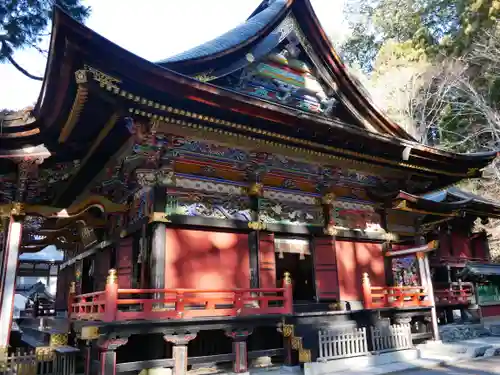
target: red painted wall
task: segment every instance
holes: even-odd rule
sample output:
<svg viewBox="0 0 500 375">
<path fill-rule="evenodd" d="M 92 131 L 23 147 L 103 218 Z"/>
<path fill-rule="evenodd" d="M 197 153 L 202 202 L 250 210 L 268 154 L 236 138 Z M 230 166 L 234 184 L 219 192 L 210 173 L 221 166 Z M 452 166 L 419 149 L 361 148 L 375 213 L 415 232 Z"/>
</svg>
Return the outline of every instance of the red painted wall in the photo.
<svg viewBox="0 0 500 375">
<path fill-rule="evenodd" d="M 249 256 L 248 235 L 244 234 L 225 232 L 216 232 L 199 230 L 173 229 L 168 228 L 166 234 L 166 256 L 165 288 L 186 288 L 209 289 L 238 288 L 250 288 L 250 275 Z"/>
<path fill-rule="evenodd" d="M 487 248 L 487 240 L 484 236 L 480 235 L 475 237 L 471 239 L 471 247 L 473 250 L 473 257 L 475 258 L 488 259 L 489 257 L 488 251 Z"/>
<path fill-rule="evenodd" d="M 117 246 L 116 253 L 116 267 L 118 278 L 118 283 L 119 287 L 124 289 L 132 287 L 133 269 L 133 237 L 127 237 L 122 239 Z"/>
<path fill-rule="evenodd" d="M 450 233 L 449 234 L 445 232 L 440 232 L 439 235 L 439 248 L 437 251 L 437 256 L 440 257 L 448 257 L 452 256 L 452 252 L 451 247 L 452 246 Z"/>
<path fill-rule="evenodd" d="M 452 239 L 451 241 L 451 245 L 453 249 L 453 256 L 465 258 L 471 258 L 472 254 L 470 244 L 470 239 L 465 235 L 461 233 L 456 233 L 456 232 L 451 235 Z"/>
<path fill-rule="evenodd" d="M 481 313 L 483 317 L 489 317 L 500 316 L 500 303 L 499 305 L 481 306 Z"/>
<path fill-rule="evenodd" d="M 369 275 L 372 286 L 385 286 L 385 278 L 384 257 L 382 253 L 382 245 L 380 244 L 349 241 L 336 241 L 336 250 L 338 274 L 340 297 L 341 300 L 362 300 L 361 284 L 362 274 L 366 271 Z"/>
</svg>

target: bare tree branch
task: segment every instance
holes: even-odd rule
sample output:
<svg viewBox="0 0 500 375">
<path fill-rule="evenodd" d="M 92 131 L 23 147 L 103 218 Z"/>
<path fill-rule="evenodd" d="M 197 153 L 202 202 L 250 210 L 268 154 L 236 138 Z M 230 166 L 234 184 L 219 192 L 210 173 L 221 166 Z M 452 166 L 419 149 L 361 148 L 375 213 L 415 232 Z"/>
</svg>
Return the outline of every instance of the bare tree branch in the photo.
<svg viewBox="0 0 500 375">
<path fill-rule="evenodd" d="M 23 74 L 29 78 L 34 80 L 43 81 L 43 77 L 39 77 L 31 74 L 16 62 L 12 56 L 10 49 L 4 40 L 1 41 L 2 45 L 2 48 L 3 54 L 10 63 L 18 70 Z"/>
</svg>

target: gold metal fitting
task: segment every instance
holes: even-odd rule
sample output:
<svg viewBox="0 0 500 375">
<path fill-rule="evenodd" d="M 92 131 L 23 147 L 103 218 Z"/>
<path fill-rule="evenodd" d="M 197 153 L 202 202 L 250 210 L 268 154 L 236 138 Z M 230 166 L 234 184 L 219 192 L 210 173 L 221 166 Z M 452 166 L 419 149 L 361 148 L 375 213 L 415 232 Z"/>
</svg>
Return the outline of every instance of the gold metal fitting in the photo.
<svg viewBox="0 0 500 375">
<path fill-rule="evenodd" d="M 291 276 L 289 272 L 285 272 L 284 275 L 284 283 L 287 284 L 291 284 L 292 282 Z"/>
<path fill-rule="evenodd" d="M 108 271 L 108 275 L 106 281 L 107 284 L 116 284 L 117 282 L 117 273 L 116 269 L 111 269 Z"/>
</svg>

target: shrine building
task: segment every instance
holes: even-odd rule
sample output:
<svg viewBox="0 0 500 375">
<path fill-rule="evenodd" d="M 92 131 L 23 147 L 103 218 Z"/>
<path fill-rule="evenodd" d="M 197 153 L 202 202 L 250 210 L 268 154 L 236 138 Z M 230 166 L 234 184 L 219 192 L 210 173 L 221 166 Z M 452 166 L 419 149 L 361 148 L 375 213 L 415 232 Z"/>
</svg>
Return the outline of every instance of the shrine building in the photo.
<svg viewBox="0 0 500 375">
<path fill-rule="evenodd" d="M 500 218 L 500 205 L 453 187 L 462 180 L 482 177 L 482 171 L 498 156 L 496 152 L 458 154 L 423 145 L 380 111 L 334 50 L 308 0 L 265 0 L 240 26 L 207 43 L 158 62 L 147 61 L 114 44 L 55 8 L 48 62 L 40 95 L 33 109 L 1 115 L 0 147 L 2 242 L 0 348 L 9 346 L 18 256 L 53 245 L 65 254 L 63 262 L 57 262 L 57 290 L 53 308 L 31 313 L 35 323 L 24 317 L 24 341 L 35 347 L 71 346 L 79 349 L 86 375 L 139 372 L 154 367 L 173 368 L 176 375 L 205 366 L 230 366 L 235 373 L 246 373 L 251 366 L 311 364 L 377 352 L 408 349 L 425 340 L 439 339 L 439 326 L 459 319 L 480 322 L 500 316 L 500 292 L 493 276 L 500 274 L 500 267 L 490 262 L 487 234 L 476 229 L 478 221 Z M 358 344 L 343 345 L 348 336 Z"/>
</svg>

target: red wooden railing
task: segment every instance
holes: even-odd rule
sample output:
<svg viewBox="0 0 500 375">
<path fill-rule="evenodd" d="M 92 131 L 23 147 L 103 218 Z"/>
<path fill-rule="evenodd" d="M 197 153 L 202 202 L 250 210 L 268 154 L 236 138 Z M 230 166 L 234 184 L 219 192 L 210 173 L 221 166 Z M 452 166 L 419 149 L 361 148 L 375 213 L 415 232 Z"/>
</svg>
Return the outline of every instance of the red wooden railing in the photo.
<svg viewBox="0 0 500 375">
<path fill-rule="evenodd" d="M 76 320 L 97 320 L 105 322 L 135 320 L 188 319 L 206 317 L 232 317 L 254 315 L 283 314 L 291 314 L 293 310 L 292 288 L 289 275 L 285 275 L 282 288 L 232 289 L 201 290 L 197 289 L 119 289 L 116 280 L 116 270 L 110 270 L 105 291 L 85 294 L 77 296 L 70 294 L 69 311 L 70 318 Z"/>
<path fill-rule="evenodd" d="M 389 307 L 402 307 L 431 306 L 431 302 L 425 288 L 420 286 L 408 287 L 371 286 L 368 274 L 364 273 L 363 277 L 362 286 L 364 307 L 367 309 L 375 309 Z"/>
<path fill-rule="evenodd" d="M 436 305 L 446 305 L 467 304 L 474 303 L 475 296 L 473 284 L 469 282 L 453 282 L 449 284 L 445 284 L 445 288 L 443 288 L 443 284 L 436 283 L 435 285 L 434 293 L 435 301 Z"/>
</svg>

